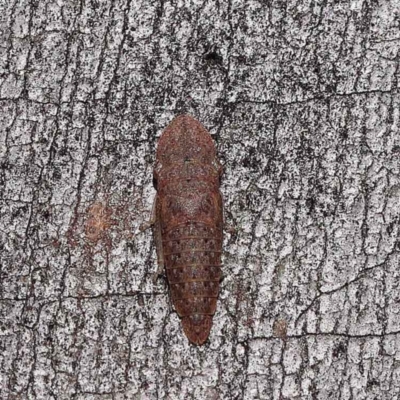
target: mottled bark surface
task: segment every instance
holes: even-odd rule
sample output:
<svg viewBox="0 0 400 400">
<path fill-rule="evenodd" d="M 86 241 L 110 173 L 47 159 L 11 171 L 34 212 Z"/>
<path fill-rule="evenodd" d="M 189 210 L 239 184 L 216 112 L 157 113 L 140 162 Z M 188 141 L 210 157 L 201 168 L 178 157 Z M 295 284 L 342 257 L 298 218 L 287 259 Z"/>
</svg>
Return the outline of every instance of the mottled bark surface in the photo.
<svg viewBox="0 0 400 400">
<path fill-rule="evenodd" d="M 201 1 L 4 1 L 0 2 L 0 258 L 0 399 L 396 399 L 400 392 L 399 158 L 400 154 L 399 116 L 400 8 L 399 1 Z M 154 192 L 152 178 L 156 140 L 173 116 L 184 111 L 194 115 L 213 135 L 226 169 L 222 186 L 229 232 L 225 233 L 221 293 L 208 344 L 200 348 L 190 345 L 170 304 L 165 279 L 152 284 L 157 259 L 150 231 L 134 236 L 140 224 L 149 217 Z"/>
</svg>

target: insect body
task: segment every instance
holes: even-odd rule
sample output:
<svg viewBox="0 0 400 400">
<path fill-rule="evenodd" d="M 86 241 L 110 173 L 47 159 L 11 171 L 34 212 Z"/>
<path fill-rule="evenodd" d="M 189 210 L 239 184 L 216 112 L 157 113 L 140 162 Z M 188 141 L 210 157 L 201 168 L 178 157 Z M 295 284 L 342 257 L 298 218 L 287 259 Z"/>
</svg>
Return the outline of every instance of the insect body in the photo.
<svg viewBox="0 0 400 400">
<path fill-rule="evenodd" d="M 171 299 L 178 314 L 182 319 L 182 323 L 185 334 L 192 343 L 202 345 L 208 338 L 212 324 L 212 318 L 215 313 L 221 275 L 221 263 L 223 208 L 219 185 L 222 168 L 216 157 L 215 145 L 209 133 L 197 120 L 187 115 L 180 115 L 173 120 L 163 133 L 159 140 L 154 171 L 154 181 L 157 192 L 154 210 L 154 230 L 160 267 L 165 266 L 170 289 Z"/>
</svg>

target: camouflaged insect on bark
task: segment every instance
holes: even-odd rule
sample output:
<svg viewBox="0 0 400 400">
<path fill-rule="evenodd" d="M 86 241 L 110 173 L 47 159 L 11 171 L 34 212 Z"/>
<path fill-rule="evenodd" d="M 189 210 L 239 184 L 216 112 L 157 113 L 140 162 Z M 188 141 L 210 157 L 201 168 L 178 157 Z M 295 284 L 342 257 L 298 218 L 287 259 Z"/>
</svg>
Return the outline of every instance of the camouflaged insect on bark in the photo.
<svg viewBox="0 0 400 400">
<path fill-rule="evenodd" d="M 155 234 L 159 263 L 164 264 L 170 288 L 171 299 L 178 314 L 182 319 L 182 323 L 185 334 L 192 343 L 200 345 L 206 341 L 209 335 L 219 292 L 219 283 L 221 276 L 221 265 L 223 206 L 219 188 L 222 169 L 216 157 L 215 145 L 209 133 L 197 120 L 187 115 L 180 115 L 174 119 L 166 129 L 159 140 L 154 171 L 154 180 L 157 191 L 155 207 Z"/>
</svg>

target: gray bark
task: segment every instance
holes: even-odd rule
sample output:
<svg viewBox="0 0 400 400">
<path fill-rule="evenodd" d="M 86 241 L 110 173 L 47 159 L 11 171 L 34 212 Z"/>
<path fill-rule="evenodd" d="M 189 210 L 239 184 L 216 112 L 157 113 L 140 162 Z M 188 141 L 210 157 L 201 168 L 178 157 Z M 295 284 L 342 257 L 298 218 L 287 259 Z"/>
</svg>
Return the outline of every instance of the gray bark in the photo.
<svg viewBox="0 0 400 400">
<path fill-rule="evenodd" d="M 5 0 L 0 5 L 0 258 L 0 398 L 6 399 L 396 399 L 400 394 L 399 156 L 400 152 L 399 117 L 400 6 L 398 1 L 163 1 L 102 0 L 98 1 Z M 169 301 L 167 283 L 162 278 L 154 285 L 151 276 L 158 266 L 150 231 L 135 236 L 141 223 L 149 217 L 153 197 L 152 172 L 157 138 L 175 114 L 188 112 L 202 122 L 213 135 L 226 168 L 222 186 L 227 227 L 224 243 L 224 275 L 218 307 L 208 344 L 200 348 L 189 345 Z"/>
</svg>

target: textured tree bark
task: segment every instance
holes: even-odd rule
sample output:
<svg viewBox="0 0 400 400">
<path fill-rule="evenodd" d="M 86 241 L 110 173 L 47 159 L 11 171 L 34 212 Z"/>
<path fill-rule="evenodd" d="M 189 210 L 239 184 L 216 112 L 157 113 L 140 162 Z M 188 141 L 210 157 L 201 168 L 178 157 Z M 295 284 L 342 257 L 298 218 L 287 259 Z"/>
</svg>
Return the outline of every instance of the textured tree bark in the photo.
<svg viewBox="0 0 400 400">
<path fill-rule="evenodd" d="M 400 154 L 399 114 L 400 8 L 398 1 L 227 1 L 35 1 L 4 0 L 0 7 L 0 397 L 6 399 L 395 399 L 400 396 L 399 158 Z M 222 256 L 224 278 L 209 340 L 200 348 L 188 343 L 169 300 L 166 280 L 152 281 L 157 257 L 150 231 L 136 235 L 142 222 L 148 218 L 154 193 L 152 175 L 157 138 L 175 115 L 185 112 L 199 119 L 212 134 L 225 167 L 222 189 L 227 227 Z"/>
</svg>

